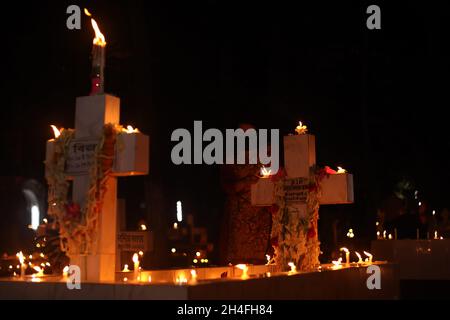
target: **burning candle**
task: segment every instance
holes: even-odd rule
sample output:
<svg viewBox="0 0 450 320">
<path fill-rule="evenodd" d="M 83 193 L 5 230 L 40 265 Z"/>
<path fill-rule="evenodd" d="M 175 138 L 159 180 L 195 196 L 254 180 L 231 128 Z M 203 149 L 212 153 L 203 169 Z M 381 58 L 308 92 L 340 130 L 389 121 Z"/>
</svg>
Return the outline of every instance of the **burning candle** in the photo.
<svg viewBox="0 0 450 320">
<path fill-rule="evenodd" d="M 65 281 L 68 277 L 69 266 L 65 266 L 63 269 L 63 278 Z"/>
<path fill-rule="evenodd" d="M 336 261 L 332 261 L 333 266 L 332 267 L 333 270 L 336 270 L 342 268 L 341 261 L 342 263 L 342 259 L 341 257 Z"/>
<path fill-rule="evenodd" d="M 190 269 L 191 277 L 191 283 L 195 284 L 197 281 L 197 274 L 196 270 L 192 269 L 191 271 Z"/>
<path fill-rule="evenodd" d="M 19 259 L 21 271 L 20 276 L 23 279 L 25 275 L 26 265 L 24 262 L 25 262 L 25 258 L 21 250 L 20 252 L 15 255 L 19 258 Z"/>
<path fill-rule="evenodd" d="M 271 170 L 269 170 L 263 166 L 260 170 L 261 178 L 269 178 L 271 175 Z"/>
<path fill-rule="evenodd" d="M 372 264 L 373 255 L 368 252 L 364 251 L 364 253 L 368 258 L 368 263 L 371 264 Z"/>
<path fill-rule="evenodd" d="M 298 126 L 296 127 L 295 131 L 298 135 L 305 134 L 306 134 L 308 130 L 307 127 L 308 126 L 302 125 L 304 124 L 300 121 Z"/>
<path fill-rule="evenodd" d="M 104 35 L 101 32 L 96 21 L 91 17 L 91 23 L 95 33 L 95 38 L 93 39 L 92 56 L 92 73 L 91 77 L 92 81 L 91 95 L 100 94 L 104 93 L 104 78 L 105 56 L 105 51 L 106 43 Z M 86 8 L 85 10 L 85 14 L 90 17 L 92 16 Z"/>
<path fill-rule="evenodd" d="M 177 230 L 178 228 L 178 223 L 175 222 L 173 225 L 173 229 Z"/>
<path fill-rule="evenodd" d="M 350 265 L 350 252 L 346 247 L 342 247 L 341 249 L 340 247 L 340 251 L 344 251 L 345 252 L 346 260 L 346 265 Z"/>
<path fill-rule="evenodd" d="M 290 271 L 289 274 L 293 274 L 297 272 L 295 264 L 293 262 L 289 262 L 288 265 L 290 267 Z"/>
<path fill-rule="evenodd" d="M 129 264 L 125 264 L 123 269 L 122 272 L 130 272 L 128 265 Z"/>
<path fill-rule="evenodd" d="M 178 275 L 176 279 L 176 283 L 182 285 L 187 283 L 188 281 L 186 277 L 183 273 L 182 273 Z"/>
<path fill-rule="evenodd" d="M 44 276 L 44 269 L 38 266 L 33 267 L 33 268 L 36 272 L 37 270 L 37 274 L 33 275 L 33 277 L 40 277 Z"/>
<path fill-rule="evenodd" d="M 337 167 L 338 169 L 337 174 L 345 174 L 347 171 L 341 167 Z"/>
<path fill-rule="evenodd" d="M 140 281 L 140 277 L 139 276 L 140 272 L 139 265 L 139 255 L 136 253 L 135 253 L 132 258 L 134 265 L 134 280 L 136 281 Z"/>
<path fill-rule="evenodd" d="M 363 263 L 362 257 L 359 253 L 355 251 L 355 255 L 356 254 L 358 258 L 358 262 L 357 263 L 358 265 Z"/>
<path fill-rule="evenodd" d="M 437 230 L 435 230 L 434 233 L 434 239 L 439 239 Z"/>
<path fill-rule="evenodd" d="M 248 266 L 245 264 L 240 264 L 236 265 L 237 268 L 243 271 L 242 272 L 241 278 L 243 279 L 247 279 L 248 277 Z"/>
</svg>

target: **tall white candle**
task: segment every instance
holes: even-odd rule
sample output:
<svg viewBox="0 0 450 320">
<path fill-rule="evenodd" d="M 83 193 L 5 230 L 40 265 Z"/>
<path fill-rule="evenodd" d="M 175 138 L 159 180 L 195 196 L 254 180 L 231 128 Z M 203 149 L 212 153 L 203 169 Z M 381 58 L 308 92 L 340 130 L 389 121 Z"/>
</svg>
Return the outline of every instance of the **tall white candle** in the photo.
<svg viewBox="0 0 450 320">
<path fill-rule="evenodd" d="M 139 259 L 139 255 L 136 253 L 135 253 L 132 258 L 134 265 L 134 280 L 136 281 L 140 281 L 140 277 L 139 276 L 140 272 L 139 267 L 140 264 Z"/>
<path fill-rule="evenodd" d="M 23 279 L 25 276 L 26 264 L 23 262 L 25 262 L 25 258 L 22 252 L 21 250 L 20 252 L 15 255 L 19 258 L 20 266 L 20 271 L 21 269 L 20 277 Z"/>
</svg>

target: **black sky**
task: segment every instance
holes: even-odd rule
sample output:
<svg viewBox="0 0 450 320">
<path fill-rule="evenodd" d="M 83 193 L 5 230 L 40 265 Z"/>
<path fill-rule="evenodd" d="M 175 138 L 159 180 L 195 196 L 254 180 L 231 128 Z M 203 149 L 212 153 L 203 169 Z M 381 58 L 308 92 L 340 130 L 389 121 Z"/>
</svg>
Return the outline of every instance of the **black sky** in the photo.
<svg viewBox="0 0 450 320">
<path fill-rule="evenodd" d="M 222 203 L 217 166 L 173 166 L 170 161 L 170 133 L 180 126 L 192 130 L 193 120 L 203 120 L 204 127 L 235 128 L 242 122 L 249 122 L 261 128 L 279 128 L 282 134 L 291 133 L 299 120 L 306 122 L 317 139 L 318 164 L 341 165 L 355 174 L 356 205 L 347 209 L 357 221 L 368 218 L 401 178 L 408 177 L 435 207 L 450 206 L 448 156 L 449 138 L 447 121 L 449 60 L 449 4 L 406 1 L 375 2 L 382 9 L 382 30 L 367 30 L 366 23 L 368 2 L 343 1 L 306 5 L 301 2 L 258 2 L 247 4 L 224 1 L 114 1 L 18 1 L 2 10 L 2 96 L 0 140 L 2 148 L 0 176 L 36 179 L 43 184 L 45 141 L 51 137 L 50 124 L 66 127 L 73 127 L 75 97 L 89 94 L 90 52 L 93 34 L 87 19 L 83 18 L 81 31 L 71 31 L 66 28 L 66 7 L 71 4 L 87 6 L 94 15 L 107 39 L 106 91 L 120 97 L 122 102 L 121 123 L 134 125 L 151 136 L 151 172 L 149 177 L 123 179 L 119 194 L 129 200 L 129 215 L 136 220 L 139 216 L 139 203 L 144 201 L 144 181 L 151 181 L 163 194 L 169 221 L 175 218 L 175 200 L 182 199 L 186 209 L 214 231 Z M 2 202 L 11 199 L 11 189 L 3 182 Z M 8 221 L 16 221 L 11 215 L 22 214 L 3 209 L 0 215 Z"/>
</svg>

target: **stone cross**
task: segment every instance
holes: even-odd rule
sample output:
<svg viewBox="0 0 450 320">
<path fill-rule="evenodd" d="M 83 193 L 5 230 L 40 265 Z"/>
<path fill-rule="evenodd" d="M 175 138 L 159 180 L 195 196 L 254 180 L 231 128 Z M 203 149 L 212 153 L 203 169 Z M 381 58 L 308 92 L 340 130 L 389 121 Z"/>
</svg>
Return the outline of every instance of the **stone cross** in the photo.
<svg viewBox="0 0 450 320">
<path fill-rule="evenodd" d="M 307 199 L 311 172 L 311 168 L 315 166 L 316 162 L 315 141 L 315 136 L 310 134 L 300 134 L 298 135 L 289 135 L 284 137 L 284 155 L 286 176 L 283 181 L 283 188 L 285 202 L 291 212 L 295 212 L 299 218 L 303 218 L 307 216 Z M 321 182 L 322 195 L 319 199 L 320 205 L 333 204 L 346 204 L 353 203 L 353 175 L 346 173 L 328 175 Z M 262 178 L 256 184 L 252 185 L 252 193 L 251 197 L 252 205 L 257 206 L 271 206 L 276 203 L 275 192 L 275 185 L 271 180 Z M 317 221 L 315 221 L 315 233 L 317 237 Z"/>
<path fill-rule="evenodd" d="M 114 161 L 112 172 L 106 183 L 106 191 L 104 195 L 102 208 L 99 214 L 97 239 L 95 253 L 86 255 L 74 254 L 70 255 L 71 264 L 78 265 L 81 269 L 81 276 L 83 281 L 115 281 L 115 275 L 117 228 L 117 176 L 125 176 L 144 175 L 148 174 L 149 137 L 137 132 L 120 134 L 120 148 L 116 141 Z M 90 145 L 96 145 L 103 134 L 104 124 L 119 124 L 120 116 L 120 99 L 114 96 L 106 94 L 99 94 L 90 96 L 78 97 L 76 101 L 75 128 L 75 137 L 71 143 L 69 157 L 66 163 L 66 173 L 73 181 L 72 201 L 83 207 L 86 203 L 86 198 L 90 184 L 89 171 L 93 154 Z M 47 144 L 47 160 L 52 152 L 51 145 Z"/>
</svg>

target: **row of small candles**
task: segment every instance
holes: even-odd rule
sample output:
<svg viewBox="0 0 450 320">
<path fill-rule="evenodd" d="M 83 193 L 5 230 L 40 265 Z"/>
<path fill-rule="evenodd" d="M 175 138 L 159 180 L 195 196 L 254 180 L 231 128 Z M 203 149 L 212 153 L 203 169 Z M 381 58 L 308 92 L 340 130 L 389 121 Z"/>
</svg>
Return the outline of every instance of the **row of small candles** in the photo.
<svg viewBox="0 0 450 320">
<path fill-rule="evenodd" d="M 130 134 L 135 133 L 139 133 L 140 131 L 136 128 L 130 125 L 129 124 L 126 128 L 124 127 L 120 127 L 121 132 L 124 133 Z M 64 128 L 62 128 L 58 129 L 55 125 L 50 125 L 50 126 L 52 129 L 54 134 L 54 138 L 57 139 L 61 134 L 64 130 Z"/>
<path fill-rule="evenodd" d="M 371 265 L 373 261 L 373 255 L 366 251 L 363 251 L 364 255 L 368 257 L 363 261 L 361 254 L 356 251 L 355 250 L 355 254 L 358 258 L 358 261 L 353 263 L 354 265 L 359 266 L 367 265 Z M 345 266 L 349 266 L 352 264 L 350 260 L 350 250 L 345 247 L 341 247 L 340 251 L 345 253 Z M 332 264 L 331 269 L 335 270 L 339 269 L 343 267 L 342 262 L 343 260 L 341 256 L 338 260 L 332 261 Z"/>
<path fill-rule="evenodd" d="M 31 261 L 33 260 L 33 256 L 31 255 L 28 256 L 28 264 L 26 261 L 26 257 L 22 251 L 21 251 L 16 254 L 17 259 L 19 260 L 19 264 L 16 267 L 16 269 L 20 269 L 20 273 L 15 272 L 14 270 L 13 275 L 13 276 L 17 276 L 19 275 L 21 279 L 25 279 L 26 271 L 30 267 L 34 273 L 31 276 L 31 277 L 33 281 L 36 279 L 44 276 L 44 272 L 45 268 L 50 267 L 52 265 L 48 262 L 43 262 L 38 265 L 34 265 Z M 45 259 L 45 255 L 42 253 L 40 253 L 39 256 L 40 259 Z M 10 265 L 9 268 L 10 270 L 14 269 L 12 265 Z"/>
<path fill-rule="evenodd" d="M 338 165 L 337 170 L 334 170 L 327 166 L 325 167 L 328 174 L 343 174 L 347 173 L 347 170 L 339 166 Z M 271 170 L 266 168 L 267 167 L 262 166 L 260 170 L 260 178 L 264 178 L 265 179 L 270 178 L 272 174 Z"/>
<path fill-rule="evenodd" d="M 390 232 L 389 235 L 385 229 L 381 235 L 381 231 L 377 231 L 377 239 L 380 240 L 384 240 L 389 239 L 387 240 L 397 239 L 397 229 L 394 229 L 394 237 Z M 442 240 L 444 239 L 441 235 L 440 237 L 437 230 L 435 230 L 433 239 L 436 240 Z M 419 239 L 420 239 L 420 235 L 419 230 L 418 228 L 416 231 L 416 238 Z M 428 232 L 427 235 L 427 239 L 431 238 L 430 237 Z"/>
</svg>

